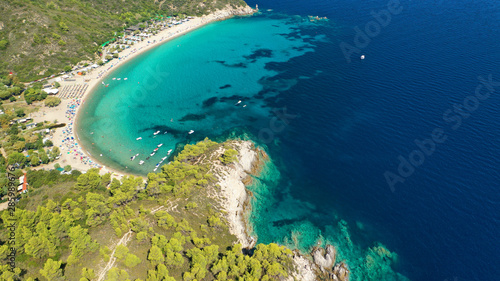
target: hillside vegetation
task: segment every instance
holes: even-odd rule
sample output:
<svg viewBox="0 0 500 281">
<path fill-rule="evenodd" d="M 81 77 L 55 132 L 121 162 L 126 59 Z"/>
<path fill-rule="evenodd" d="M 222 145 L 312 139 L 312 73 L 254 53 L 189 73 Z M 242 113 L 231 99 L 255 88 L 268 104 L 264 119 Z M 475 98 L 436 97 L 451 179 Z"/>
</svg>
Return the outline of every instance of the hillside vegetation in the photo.
<svg viewBox="0 0 500 281">
<path fill-rule="evenodd" d="M 176 15 L 199 16 L 224 7 L 229 4 L 234 7 L 247 5 L 243 0 L 133 0 L 12 0 L 0 2 L 0 76 L 13 71 L 23 82 L 37 79 L 61 72 L 67 66 L 88 59 L 94 59 L 101 44 L 112 39 L 116 32 L 122 31 L 124 27 L 130 26 L 147 20 Z"/>
<path fill-rule="evenodd" d="M 97 169 L 91 169 L 84 174 L 60 175 L 61 179 L 54 179 L 59 175 L 51 171 L 28 171 L 28 181 L 33 188 L 13 208 L 0 213 L 0 280 L 136 280 L 149 281 L 172 280 L 282 280 L 294 271 L 293 254 L 290 249 L 274 244 L 260 244 L 250 251 L 244 252 L 240 244 L 236 244 L 236 237 L 230 234 L 225 217 L 212 193 L 217 193 L 217 182 L 211 172 L 211 165 L 222 154 L 232 150 L 229 143 L 219 144 L 207 139 L 195 145 L 189 145 L 157 174 L 150 173 L 145 184 L 142 178 L 130 176 L 121 180 L 111 179 L 110 174 L 100 176 Z M 229 165 L 232 160 L 225 157 L 224 162 Z M 14 263 L 6 263 L 12 256 Z"/>
</svg>

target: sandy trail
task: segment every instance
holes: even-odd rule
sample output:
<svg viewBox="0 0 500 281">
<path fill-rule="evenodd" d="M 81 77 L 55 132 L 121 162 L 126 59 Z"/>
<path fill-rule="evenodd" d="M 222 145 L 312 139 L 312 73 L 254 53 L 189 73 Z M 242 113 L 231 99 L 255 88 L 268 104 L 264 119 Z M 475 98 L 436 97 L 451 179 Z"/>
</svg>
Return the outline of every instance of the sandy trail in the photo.
<svg viewBox="0 0 500 281">
<path fill-rule="evenodd" d="M 118 246 L 122 244 L 126 246 L 132 235 L 132 230 L 129 230 L 118 242 L 112 252 L 110 256 L 110 259 L 104 268 L 99 272 L 97 281 L 102 281 L 105 277 L 108 271 L 113 267 L 115 263 L 117 258 L 113 256 Z"/>
</svg>

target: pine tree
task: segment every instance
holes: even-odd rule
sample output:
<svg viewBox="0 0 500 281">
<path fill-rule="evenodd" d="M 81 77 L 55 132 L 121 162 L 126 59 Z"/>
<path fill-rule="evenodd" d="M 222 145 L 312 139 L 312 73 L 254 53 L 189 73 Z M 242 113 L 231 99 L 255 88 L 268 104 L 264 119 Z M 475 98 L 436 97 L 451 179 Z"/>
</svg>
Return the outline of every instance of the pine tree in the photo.
<svg viewBox="0 0 500 281">
<path fill-rule="evenodd" d="M 66 279 L 63 276 L 61 267 L 62 261 L 55 261 L 49 258 L 44 265 L 44 268 L 39 271 L 41 275 L 45 277 L 47 280 L 52 281 L 62 280 Z"/>
<path fill-rule="evenodd" d="M 95 273 L 93 269 L 83 268 L 82 269 L 82 278 L 85 278 L 87 280 L 92 280 L 96 278 L 96 277 Z"/>
<path fill-rule="evenodd" d="M 126 257 L 129 251 L 129 249 L 125 246 L 121 244 L 119 245 L 118 245 L 115 251 L 114 256 L 120 260 Z"/>
<path fill-rule="evenodd" d="M 162 252 L 160 248 L 154 245 L 153 245 L 150 250 L 150 252 L 148 256 L 148 261 L 149 259 L 154 266 L 155 266 L 165 261 L 165 259 Z"/>
<path fill-rule="evenodd" d="M 127 267 L 131 268 L 136 266 L 141 263 L 141 259 L 134 255 L 129 253 L 125 258 L 125 262 L 124 262 Z"/>
</svg>

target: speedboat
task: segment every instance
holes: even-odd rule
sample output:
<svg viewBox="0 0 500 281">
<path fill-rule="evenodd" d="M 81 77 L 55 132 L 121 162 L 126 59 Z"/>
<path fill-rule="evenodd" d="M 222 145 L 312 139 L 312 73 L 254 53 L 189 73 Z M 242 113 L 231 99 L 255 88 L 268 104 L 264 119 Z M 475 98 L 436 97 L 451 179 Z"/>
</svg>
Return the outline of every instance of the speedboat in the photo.
<svg viewBox="0 0 500 281">
<path fill-rule="evenodd" d="M 162 162 L 163 161 L 168 157 L 166 156 L 162 158 Z"/>
<path fill-rule="evenodd" d="M 131 161 L 132 161 L 137 157 L 135 155 L 131 157 Z"/>
<path fill-rule="evenodd" d="M 116 80 L 116 78 L 112 78 L 112 80 Z"/>
<path fill-rule="evenodd" d="M 124 80 L 127 80 L 129 78 L 124 78 Z"/>
<path fill-rule="evenodd" d="M 161 147 L 163 144 L 164 143 L 160 143 L 157 147 Z"/>
<path fill-rule="evenodd" d="M 117 78 L 117 80 L 121 80 L 121 78 Z"/>
<path fill-rule="evenodd" d="M 169 154 L 173 151 L 172 150 L 171 148 L 168 152 L 168 155 L 171 155 Z"/>
<path fill-rule="evenodd" d="M 240 100 L 234 105 L 238 105 L 243 101 Z"/>
<path fill-rule="evenodd" d="M 141 160 L 139 163 L 139 165 L 143 165 L 144 164 L 144 160 Z"/>
<path fill-rule="evenodd" d="M 157 135 L 161 132 L 159 131 L 157 131 L 153 134 L 156 135 Z"/>
<path fill-rule="evenodd" d="M 137 140 L 142 140 L 142 137 L 138 137 L 138 138 L 135 139 Z"/>
<path fill-rule="evenodd" d="M 195 131 L 191 130 L 187 133 L 189 134 L 193 134 L 194 132 Z"/>
<path fill-rule="evenodd" d="M 151 157 L 155 155 L 156 152 L 152 152 L 150 155 Z"/>
<path fill-rule="evenodd" d="M 155 148 L 154 150 L 155 152 L 158 151 L 159 148 Z"/>
<path fill-rule="evenodd" d="M 153 172 L 154 171 L 156 171 L 158 167 L 154 168 Z"/>
</svg>

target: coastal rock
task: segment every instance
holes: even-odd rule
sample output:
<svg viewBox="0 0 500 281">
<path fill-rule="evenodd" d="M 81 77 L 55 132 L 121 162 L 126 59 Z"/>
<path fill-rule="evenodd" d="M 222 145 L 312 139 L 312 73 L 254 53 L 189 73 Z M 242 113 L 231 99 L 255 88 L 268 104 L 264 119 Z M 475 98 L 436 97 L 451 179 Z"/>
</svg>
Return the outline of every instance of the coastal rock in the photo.
<svg viewBox="0 0 500 281">
<path fill-rule="evenodd" d="M 222 197 L 220 199 L 222 207 L 226 214 L 226 217 L 229 223 L 229 231 L 238 238 L 238 242 L 245 248 L 252 248 L 255 244 L 256 240 L 248 235 L 247 231 L 247 227 L 245 219 L 245 208 L 248 203 L 249 196 L 243 180 L 248 177 L 248 174 L 252 169 L 253 162 L 257 160 L 257 153 L 253 148 L 253 144 L 248 141 L 236 141 L 231 144 L 238 153 L 238 161 L 230 165 L 225 166 L 214 162 L 213 169 L 214 174 L 218 179 L 218 183 Z M 224 148 L 217 151 L 215 156 L 217 160 L 224 152 Z"/>
<path fill-rule="evenodd" d="M 220 10 L 217 10 L 211 13 L 209 17 L 213 20 L 222 20 L 236 16 L 250 15 L 255 13 L 257 11 L 246 5 L 247 6 L 237 7 L 235 8 L 228 5 L 226 7 Z"/>
<path fill-rule="evenodd" d="M 296 250 L 294 253 L 293 261 L 296 272 L 287 278 L 286 280 L 289 281 L 299 280 L 304 281 L 314 281 L 318 279 L 316 273 L 318 270 L 317 266 L 309 259 L 302 255 Z"/>
<path fill-rule="evenodd" d="M 349 278 L 350 272 L 347 266 L 348 265 L 343 262 L 336 264 L 333 270 L 333 274 L 331 279 L 335 280 L 336 281 L 349 281 Z"/>
<path fill-rule="evenodd" d="M 252 231 L 248 227 L 245 216 L 246 208 L 249 204 L 250 193 L 246 188 L 244 183 L 251 182 L 251 175 L 255 175 L 259 173 L 268 157 L 264 151 L 254 147 L 253 143 L 249 141 L 234 141 L 230 143 L 232 148 L 238 151 L 238 161 L 227 166 L 214 160 L 212 167 L 213 174 L 217 177 L 220 190 L 216 190 L 218 194 L 222 195 L 219 200 L 228 220 L 230 233 L 236 236 L 240 244 L 245 248 L 253 248 L 257 240 L 247 234 Z M 306 257 L 296 250 L 294 253 L 293 261 L 295 270 L 286 280 L 291 281 L 299 280 L 304 281 L 313 281 L 317 280 L 318 266 L 312 261 L 310 256 Z M 326 254 L 322 259 L 326 258 L 335 260 L 335 248 L 331 245 L 326 248 Z M 224 153 L 225 149 L 221 148 L 210 157 L 217 160 Z"/>
<path fill-rule="evenodd" d="M 320 247 L 315 249 L 312 254 L 315 263 L 322 269 L 330 270 L 333 266 L 335 262 L 336 256 L 336 248 L 331 245 L 327 245 L 326 248 L 326 254 L 324 249 Z"/>
</svg>

